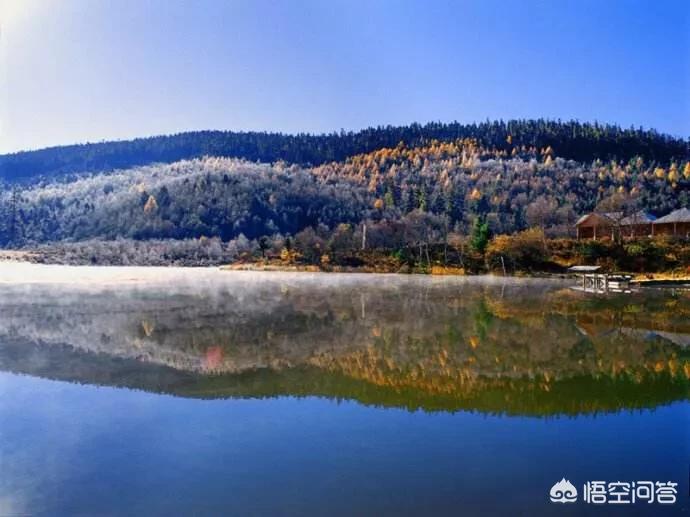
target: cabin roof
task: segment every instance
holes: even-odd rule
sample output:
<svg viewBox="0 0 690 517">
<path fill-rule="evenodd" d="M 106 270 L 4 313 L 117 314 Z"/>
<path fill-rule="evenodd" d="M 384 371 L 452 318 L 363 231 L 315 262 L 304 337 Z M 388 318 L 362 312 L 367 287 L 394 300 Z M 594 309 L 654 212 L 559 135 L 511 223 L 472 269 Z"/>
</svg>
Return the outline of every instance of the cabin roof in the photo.
<svg viewBox="0 0 690 517">
<path fill-rule="evenodd" d="M 665 216 L 658 219 L 653 222 L 653 224 L 676 223 L 690 223 L 690 210 L 687 208 L 681 208 L 670 213 Z"/>
<path fill-rule="evenodd" d="M 642 210 L 639 211 L 624 218 L 620 222 L 621 225 L 626 225 L 651 223 L 655 221 L 656 217 Z"/>
<path fill-rule="evenodd" d="M 568 271 L 573 272 L 593 272 L 597 271 L 602 268 L 600 266 L 578 265 L 569 268 Z"/>
<path fill-rule="evenodd" d="M 585 214 L 578 219 L 575 224 L 577 226 L 583 223 L 591 214 Z"/>
<path fill-rule="evenodd" d="M 581 216 L 575 224 L 577 227 L 587 222 L 590 218 L 594 217 L 600 220 L 600 224 L 606 224 L 613 225 L 617 222 L 622 226 L 637 224 L 646 224 L 654 222 L 657 218 L 647 212 L 641 210 L 633 214 L 623 217 L 623 212 L 594 212 Z"/>
<path fill-rule="evenodd" d="M 582 215 L 576 222 L 575 225 L 578 226 L 587 220 L 592 214 L 584 214 L 586 215 Z"/>
<path fill-rule="evenodd" d="M 614 220 L 617 218 L 617 214 L 613 213 L 603 213 L 593 212 L 588 214 L 581 216 L 575 224 L 577 226 L 581 225 L 586 222 L 591 218 L 602 219 L 602 223 L 613 224 Z"/>
</svg>

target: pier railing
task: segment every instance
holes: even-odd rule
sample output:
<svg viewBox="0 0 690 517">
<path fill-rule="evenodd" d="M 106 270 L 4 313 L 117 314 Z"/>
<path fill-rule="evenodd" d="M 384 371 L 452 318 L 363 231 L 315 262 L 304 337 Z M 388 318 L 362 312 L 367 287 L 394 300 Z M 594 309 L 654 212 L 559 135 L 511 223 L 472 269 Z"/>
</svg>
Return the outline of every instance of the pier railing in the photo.
<svg viewBox="0 0 690 517">
<path fill-rule="evenodd" d="M 605 294 L 610 292 L 617 293 L 629 293 L 633 291 L 631 284 L 632 275 L 598 273 L 599 266 L 576 266 L 569 269 L 570 271 L 579 274 L 580 278 L 578 283 L 573 289 L 586 292 L 600 294 Z"/>
</svg>

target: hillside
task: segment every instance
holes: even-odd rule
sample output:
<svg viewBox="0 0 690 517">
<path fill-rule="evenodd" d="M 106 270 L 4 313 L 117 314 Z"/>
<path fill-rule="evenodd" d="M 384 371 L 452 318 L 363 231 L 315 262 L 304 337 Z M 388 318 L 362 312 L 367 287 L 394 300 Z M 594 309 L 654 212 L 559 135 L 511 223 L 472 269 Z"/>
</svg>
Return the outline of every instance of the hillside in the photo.
<svg viewBox="0 0 690 517">
<path fill-rule="evenodd" d="M 6 189 L 0 196 L 0 243 L 17 245 L 65 240 L 132 238 L 137 239 L 179 239 L 217 236 L 226 241 L 243 235 L 249 239 L 275 235 L 293 235 L 309 227 L 328 233 L 340 225 L 370 221 L 370 241 L 373 247 L 402 247 L 406 228 L 422 225 L 430 234 L 453 230 L 466 234 L 476 219 L 486 220 L 494 233 L 509 233 L 537 225 L 555 234 L 566 235 L 579 214 L 592 210 L 599 203 L 618 196 L 626 196 L 653 213 L 662 214 L 680 206 L 687 206 L 690 199 L 690 164 L 673 162 L 667 169 L 639 158 L 624 163 L 595 161 L 588 164 L 560 158 L 552 148 L 540 149 L 514 146 L 510 152 L 487 149 L 468 139 L 413 148 L 400 145 L 311 168 L 283 163 L 259 164 L 236 159 L 212 157 L 139 167 L 107 173 L 83 175 L 70 181 L 50 182 Z"/>
<path fill-rule="evenodd" d="M 395 262 L 385 270 L 398 270 L 403 263 L 430 268 L 433 262 L 476 270 L 489 264 L 484 255 L 490 235 L 511 234 L 533 228 L 542 233 L 528 235 L 528 242 L 571 236 L 578 216 L 593 210 L 645 210 L 657 216 L 690 205 L 690 160 L 687 154 L 664 162 L 637 154 L 624 160 L 575 161 L 566 156 L 580 153 L 577 137 L 560 139 L 566 154 L 558 147 L 527 145 L 518 142 L 541 139 L 546 128 L 555 127 L 563 132 L 569 125 L 547 125 L 526 134 L 505 137 L 501 145 L 487 145 L 477 138 L 426 141 L 408 146 L 403 141 L 336 161 L 325 160 L 335 149 L 327 145 L 318 155 L 321 165 L 311 166 L 281 160 L 263 163 L 244 158 L 213 156 L 142 165 L 116 170 L 75 173 L 28 182 L 7 182 L 0 192 L 0 243 L 2 247 L 31 249 L 53 245 L 48 254 L 64 262 L 125 263 L 152 264 L 210 264 L 278 257 L 290 263 L 357 265 L 380 258 L 361 257 L 361 249 L 376 250 Z M 686 250 L 642 248 L 640 260 L 621 250 L 618 267 L 634 266 L 641 271 L 656 263 L 655 270 L 684 267 Z M 644 144 L 643 134 L 658 139 L 646 149 L 646 156 L 680 151 L 687 143 L 648 133 L 633 133 L 636 144 Z M 523 259 L 525 242 L 521 242 L 512 267 L 543 267 L 545 247 L 528 244 L 530 258 Z M 606 257 L 608 252 L 574 249 L 570 244 L 559 263 L 572 262 L 574 255 Z M 484 140 L 497 141 L 511 125 L 480 126 Z M 355 141 L 351 134 L 322 138 L 339 144 L 339 154 Z M 590 155 L 604 148 L 604 137 L 591 140 Z M 498 261 L 511 255 L 504 249 L 488 249 Z M 632 153 L 622 135 L 618 155 Z M 399 136 L 390 130 L 370 133 L 392 139 Z M 312 137 L 277 137 L 304 141 L 313 143 Z M 437 125 L 435 129 L 447 131 L 452 125 Z"/>
<path fill-rule="evenodd" d="M 314 166 L 397 145 L 401 142 L 410 147 L 425 145 L 434 140 L 446 142 L 469 138 L 488 148 L 509 151 L 515 146 L 557 149 L 560 157 L 586 162 L 597 159 L 626 161 L 638 155 L 645 160 L 667 165 L 673 160 L 688 159 L 689 141 L 658 133 L 654 130 L 626 129 L 611 125 L 541 120 L 486 121 L 479 124 L 444 123 L 414 124 L 407 126 L 370 128 L 355 132 L 343 132 L 320 135 L 300 134 L 294 135 L 258 132 L 201 131 L 123 141 L 93 143 L 55 147 L 40 150 L 0 155 L 0 180 L 25 182 L 42 178 L 58 177 L 77 172 L 98 172 L 156 163 L 167 163 L 206 156 L 224 156 L 269 163 L 281 160 L 293 164 Z"/>
</svg>

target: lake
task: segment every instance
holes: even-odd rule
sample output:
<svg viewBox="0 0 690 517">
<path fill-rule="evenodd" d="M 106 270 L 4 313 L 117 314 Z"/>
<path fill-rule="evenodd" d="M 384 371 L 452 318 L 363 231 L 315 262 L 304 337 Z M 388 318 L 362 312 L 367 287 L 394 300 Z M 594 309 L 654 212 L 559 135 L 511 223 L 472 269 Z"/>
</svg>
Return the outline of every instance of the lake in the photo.
<svg viewBox="0 0 690 517">
<path fill-rule="evenodd" d="M 567 281 L 384 275 L 226 272 L 213 269 L 73 268 L 22 264 L 0 267 L 0 515 L 538 515 L 606 513 L 617 509 L 624 515 L 690 513 L 688 477 L 690 453 L 690 292 L 662 290 L 603 298 L 571 291 Z M 677 483 L 675 504 L 644 501 L 643 481 Z M 551 487 L 564 478 L 579 492 L 575 503 L 550 502 Z M 619 481 L 639 495 L 635 504 L 615 505 L 612 484 Z M 605 481 L 606 503 L 585 502 L 584 484 Z"/>
</svg>

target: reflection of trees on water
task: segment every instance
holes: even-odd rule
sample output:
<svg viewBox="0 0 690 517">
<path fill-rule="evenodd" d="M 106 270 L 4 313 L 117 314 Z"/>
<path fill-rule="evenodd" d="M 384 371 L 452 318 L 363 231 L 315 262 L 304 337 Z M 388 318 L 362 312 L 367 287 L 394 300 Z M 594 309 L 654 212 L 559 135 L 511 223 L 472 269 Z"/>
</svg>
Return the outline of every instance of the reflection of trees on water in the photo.
<svg viewBox="0 0 690 517">
<path fill-rule="evenodd" d="M 411 277 L 383 282 L 341 281 L 336 285 L 292 282 L 230 283 L 220 286 L 159 292 L 142 289 L 83 293 L 20 291 L 0 297 L 0 365 L 3 369 L 84 382 L 113 384 L 201 397 L 229 396 L 316 395 L 357 399 L 363 402 L 426 409 L 474 409 L 538 414 L 587 412 L 650 406 L 688 397 L 690 362 L 687 339 L 690 334 L 690 298 L 688 294 L 650 293 L 643 296 L 598 299 L 541 284 L 514 283 L 490 285 L 473 282 L 441 282 Z"/>
</svg>

